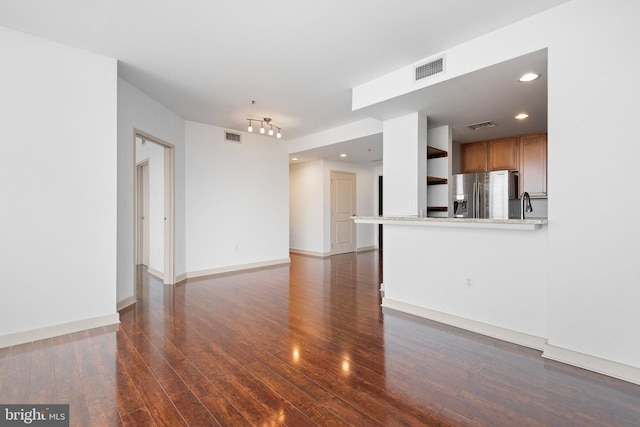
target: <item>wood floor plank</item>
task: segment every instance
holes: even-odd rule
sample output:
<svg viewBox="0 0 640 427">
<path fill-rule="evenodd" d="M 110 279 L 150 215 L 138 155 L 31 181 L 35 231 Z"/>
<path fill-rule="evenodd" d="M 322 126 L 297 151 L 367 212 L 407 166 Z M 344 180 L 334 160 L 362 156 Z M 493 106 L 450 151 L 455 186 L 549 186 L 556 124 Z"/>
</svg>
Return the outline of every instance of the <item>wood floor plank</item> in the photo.
<svg viewBox="0 0 640 427">
<path fill-rule="evenodd" d="M 151 427 L 157 425 L 149 413 L 146 408 L 142 408 L 128 414 L 123 418 L 123 422 L 124 426 L 129 427 Z"/>
<path fill-rule="evenodd" d="M 0 392 L 0 402 L 8 404 L 20 404 L 29 403 L 28 398 L 32 391 L 30 387 L 30 377 L 32 357 L 33 343 L 27 343 L 11 347 L 9 354 L 7 357 L 5 374 L 2 384 L 2 389 Z"/>
<path fill-rule="evenodd" d="M 118 353 L 127 367 L 127 370 L 133 381 L 150 415 L 158 426 L 173 426 L 186 425 L 186 422 L 150 371 L 136 351 L 129 339 L 123 335 L 118 335 Z"/>
<path fill-rule="evenodd" d="M 189 389 L 173 396 L 172 399 L 177 408 L 190 426 L 202 426 L 200 427 L 216 426 L 216 427 L 221 425 L 209 412 L 206 408 Z"/>
<path fill-rule="evenodd" d="M 310 422 L 323 426 L 337 426 L 344 425 L 345 421 L 332 412 L 324 406 L 287 380 L 268 368 L 260 362 L 255 361 L 246 368 L 261 381 L 280 394 L 287 397 L 294 407 L 301 411 Z M 291 417 L 284 417 L 288 419 L 287 423 L 292 422 Z"/>
<path fill-rule="evenodd" d="M 31 391 L 27 401 L 40 404 L 57 403 L 55 388 L 55 368 L 51 340 L 47 339 L 34 342 L 33 344 L 29 385 Z"/>
<path fill-rule="evenodd" d="M 80 373 L 75 357 L 75 352 L 71 340 L 71 335 L 63 335 L 51 338 L 53 346 L 52 349 L 56 382 L 55 387 L 57 402 L 55 403 L 69 404 L 69 413 L 70 425 L 75 426 L 83 426 L 90 425 L 90 415 Z"/>
<path fill-rule="evenodd" d="M 218 422 L 223 426 L 237 426 L 239 427 L 252 425 L 249 420 L 242 415 L 239 410 L 228 401 L 220 392 L 215 391 L 210 394 L 202 397 L 200 399 L 203 404 Z"/>
<path fill-rule="evenodd" d="M 180 377 L 152 344 L 144 334 L 137 334 L 131 337 L 131 341 L 134 347 L 155 378 L 160 384 L 169 397 L 179 394 L 187 390 L 187 387 Z"/>
</svg>

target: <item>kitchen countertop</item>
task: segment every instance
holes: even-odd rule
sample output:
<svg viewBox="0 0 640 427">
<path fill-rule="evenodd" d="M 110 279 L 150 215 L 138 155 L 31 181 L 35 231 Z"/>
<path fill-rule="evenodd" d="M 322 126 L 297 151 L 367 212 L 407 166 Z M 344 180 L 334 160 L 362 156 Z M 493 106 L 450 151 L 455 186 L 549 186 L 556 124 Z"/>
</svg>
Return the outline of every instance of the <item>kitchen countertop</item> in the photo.
<svg viewBox="0 0 640 427">
<path fill-rule="evenodd" d="M 522 230 L 536 230 L 548 224 L 548 220 L 538 218 L 519 220 L 521 219 L 486 219 L 464 218 L 445 218 L 429 217 L 407 216 L 353 216 L 354 223 L 371 224 L 396 225 L 420 226 L 443 227 L 472 228 L 499 229 Z"/>
</svg>

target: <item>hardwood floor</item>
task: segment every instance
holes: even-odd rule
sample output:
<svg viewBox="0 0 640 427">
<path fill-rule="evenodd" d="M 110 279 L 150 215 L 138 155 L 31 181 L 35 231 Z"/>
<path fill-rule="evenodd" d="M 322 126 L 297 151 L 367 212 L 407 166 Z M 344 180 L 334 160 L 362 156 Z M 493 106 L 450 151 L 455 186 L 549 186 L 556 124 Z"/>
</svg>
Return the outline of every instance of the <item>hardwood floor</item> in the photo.
<svg viewBox="0 0 640 427">
<path fill-rule="evenodd" d="M 192 280 L 180 286 L 166 286 L 141 271 L 137 306 L 121 311 L 121 325 L 81 332 L 0 350 L 0 403 L 69 403 L 71 425 L 78 426 L 234 426 L 253 425 L 322 426 L 345 425 L 375 426 L 450 425 L 481 426 L 640 426 L 640 386 L 540 358 L 539 352 L 400 313 L 381 310 L 379 288 L 381 275 L 377 251 L 321 259 L 292 255 L 292 265 Z"/>
</svg>

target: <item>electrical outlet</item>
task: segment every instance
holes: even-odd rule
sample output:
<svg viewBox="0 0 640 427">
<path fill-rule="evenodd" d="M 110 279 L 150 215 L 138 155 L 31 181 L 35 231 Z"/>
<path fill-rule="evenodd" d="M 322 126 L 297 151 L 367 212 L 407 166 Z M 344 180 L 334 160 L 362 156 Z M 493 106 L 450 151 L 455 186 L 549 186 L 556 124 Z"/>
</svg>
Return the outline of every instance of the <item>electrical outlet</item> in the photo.
<svg viewBox="0 0 640 427">
<path fill-rule="evenodd" d="M 466 278 L 465 285 L 466 288 L 469 289 L 473 289 L 473 279 L 469 277 L 470 278 Z"/>
</svg>

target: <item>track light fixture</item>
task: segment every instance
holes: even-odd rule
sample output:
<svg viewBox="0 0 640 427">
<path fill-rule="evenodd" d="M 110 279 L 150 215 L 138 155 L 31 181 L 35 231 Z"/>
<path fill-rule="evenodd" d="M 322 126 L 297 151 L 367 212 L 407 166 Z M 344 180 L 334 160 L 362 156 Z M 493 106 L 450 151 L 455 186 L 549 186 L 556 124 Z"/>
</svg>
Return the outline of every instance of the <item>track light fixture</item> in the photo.
<svg viewBox="0 0 640 427">
<path fill-rule="evenodd" d="M 271 124 L 271 118 L 255 119 L 248 118 L 249 125 L 247 131 L 251 133 L 253 132 L 253 122 L 260 122 L 260 131 L 259 129 L 260 134 L 265 134 L 266 131 L 269 136 L 274 136 L 275 133 L 276 138 L 280 139 L 282 137 L 281 128 Z M 273 132 L 276 128 L 277 132 Z M 267 132 L 266 128 L 268 128 L 268 132 Z"/>
</svg>

